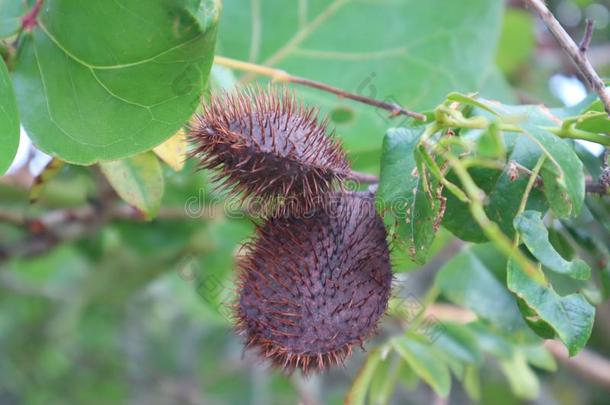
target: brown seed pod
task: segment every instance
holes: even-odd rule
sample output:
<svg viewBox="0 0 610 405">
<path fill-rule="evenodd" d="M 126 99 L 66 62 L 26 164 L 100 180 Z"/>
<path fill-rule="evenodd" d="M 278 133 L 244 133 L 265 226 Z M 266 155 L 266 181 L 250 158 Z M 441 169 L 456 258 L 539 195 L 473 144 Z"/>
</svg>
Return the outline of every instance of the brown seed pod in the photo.
<svg viewBox="0 0 610 405">
<path fill-rule="evenodd" d="M 343 363 L 351 354 L 354 345 L 359 345 L 376 330 L 379 319 L 385 312 L 391 290 L 392 275 L 385 228 L 374 207 L 373 199 L 353 194 L 333 193 L 329 203 L 309 217 L 271 218 L 258 228 L 257 234 L 239 263 L 238 300 L 235 311 L 238 332 L 246 337 L 247 347 L 258 348 L 262 357 L 270 360 L 272 364 L 289 372 L 300 368 L 305 374 L 323 370 L 334 364 Z"/>
<path fill-rule="evenodd" d="M 308 211 L 332 188 L 333 184 L 344 179 L 350 170 L 344 151 L 328 130 L 327 119 L 319 123 L 317 109 L 304 107 L 287 89 L 281 92 L 270 87 L 266 90 L 248 88 L 213 98 L 205 108 L 203 114 L 195 118 L 190 130 L 190 140 L 194 147 L 193 156 L 199 158 L 201 168 L 217 170 L 216 181 L 224 180 L 233 193 L 274 211 L 280 210 L 293 213 Z"/>
</svg>

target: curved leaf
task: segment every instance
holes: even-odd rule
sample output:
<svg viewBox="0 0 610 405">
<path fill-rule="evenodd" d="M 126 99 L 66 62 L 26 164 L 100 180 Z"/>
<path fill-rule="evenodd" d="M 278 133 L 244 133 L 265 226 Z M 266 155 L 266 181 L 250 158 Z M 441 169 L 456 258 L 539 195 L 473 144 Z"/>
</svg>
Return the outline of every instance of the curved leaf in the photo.
<svg viewBox="0 0 610 405">
<path fill-rule="evenodd" d="M 578 353 L 585 345 L 591 333 L 596 309 L 580 294 L 571 294 L 564 297 L 559 296 L 550 286 L 543 286 L 531 278 L 517 265 L 513 261 L 509 261 L 507 269 L 507 284 L 510 290 L 525 302 L 534 315 L 530 317 L 535 323 L 541 321 L 550 326 L 565 345 L 572 356 Z"/>
<path fill-rule="evenodd" d="M 358 374 L 354 380 L 345 400 L 345 404 L 350 405 L 365 405 L 367 394 L 369 387 L 381 360 L 381 355 L 379 350 L 373 350 L 368 356 L 365 363 L 359 371 Z"/>
<path fill-rule="evenodd" d="M 519 351 L 515 351 L 510 359 L 506 360 L 500 360 L 501 367 L 509 382 L 512 391 L 518 396 L 522 398 L 531 399 L 538 397 L 540 389 L 540 383 L 538 377 L 530 367 L 524 354 Z"/>
<path fill-rule="evenodd" d="M 451 378 L 447 364 L 442 359 L 438 353 L 429 345 L 407 337 L 399 337 L 391 340 L 392 347 L 399 353 L 412 368 L 426 383 L 430 385 L 439 396 L 444 397 L 448 397 L 451 386 Z"/>
<path fill-rule="evenodd" d="M 160 164 L 155 155 L 150 152 L 138 155 L 120 161 L 106 162 L 100 164 L 101 170 L 120 197 L 129 204 L 134 206 L 144 213 L 149 219 L 155 216 L 160 207 L 164 189 L 164 180 Z"/>
<path fill-rule="evenodd" d="M 529 124 L 524 124 L 523 127 L 528 135 L 533 138 L 539 147 L 547 157 L 540 173 L 544 183 L 544 193 L 553 211 L 561 218 L 577 216 L 582 208 L 585 196 L 585 177 L 582 163 L 569 143 L 539 127 Z"/>
<path fill-rule="evenodd" d="M 547 268 L 558 273 L 565 274 L 580 280 L 585 280 L 591 277 L 591 271 L 588 265 L 583 261 L 579 259 L 570 262 L 564 259 L 554 248 L 551 244 L 548 238 L 549 234 L 542 221 L 541 214 L 535 211 L 526 211 L 515 218 L 514 223 L 515 228 L 532 254 Z"/>
<path fill-rule="evenodd" d="M 19 120 L 16 102 L 12 84 L 8 74 L 7 68 L 2 58 L 0 56 L 0 150 L 0 175 L 4 174 L 11 164 L 15 156 L 19 144 L 20 132 Z"/>
<path fill-rule="evenodd" d="M 91 2 L 76 0 L 46 0 L 36 28 L 24 37 L 13 75 L 17 97 L 24 125 L 36 146 L 49 154 L 71 163 L 84 164 L 123 158 L 152 148 L 171 136 L 187 121 L 197 106 L 212 63 L 219 9 L 215 0 L 142 0 Z"/>
<path fill-rule="evenodd" d="M 188 156 L 186 134 L 184 130 L 180 129 L 179 131 L 166 141 L 153 149 L 155 154 L 175 171 L 180 171 L 184 168 L 185 162 Z"/>
<path fill-rule="evenodd" d="M 434 342 L 434 346 L 440 351 L 444 352 L 449 357 L 462 363 L 471 364 L 479 364 L 482 360 L 482 355 L 477 344 L 476 337 L 466 326 L 454 323 L 443 322 L 441 330 L 437 338 Z"/>
<path fill-rule="evenodd" d="M 415 156 L 417 145 L 423 129 L 419 128 L 398 128 L 389 130 L 384 139 L 380 181 L 376 197 L 376 203 L 382 214 L 388 210 L 393 217 L 397 228 L 398 242 L 406 244 L 406 248 L 412 260 L 420 264 L 425 262 L 440 223 L 441 202 L 436 198 L 438 183 L 434 178 L 425 178 L 419 171 Z"/>
</svg>

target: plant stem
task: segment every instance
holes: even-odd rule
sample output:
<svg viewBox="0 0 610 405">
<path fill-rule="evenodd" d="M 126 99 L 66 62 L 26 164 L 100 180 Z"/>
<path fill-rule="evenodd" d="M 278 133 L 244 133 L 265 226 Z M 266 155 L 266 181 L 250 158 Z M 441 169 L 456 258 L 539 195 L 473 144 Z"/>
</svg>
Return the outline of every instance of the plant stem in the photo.
<svg viewBox="0 0 610 405">
<path fill-rule="evenodd" d="M 610 96 L 603 81 L 599 76 L 585 54 L 564 29 L 542 0 L 525 0 L 526 3 L 538 14 L 555 38 L 565 53 L 569 56 L 585 79 L 589 87 L 598 94 L 605 108 L 606 112 L 610 115 Z"/>
<path fill-rule="evenodd" d="M 541 155 L 533 170 L 531 171 L 529 180 L 523 195 L 517 212 L 515 216 L 516 216 L 524 212 L 531 192 L 536 184 L 538 180 L 538 176 L 543 165 L 546 159 L 546 155 Z"/>
<path fill-rule="evenodd" d="M 347 174 L 347 178 L 351 180 L 353 180 L 360 183 L 369 184 L 379 183 L 379 179 L 377 176 L 359 172 L 355 171 L 352 171 Z"/>
<path fill-rule="evenodd" d="M 44 0 L 37 0 L 33 7 L 28 13 L 23 16 L 21 23 L 22 29 L 26 31 L 30 31 L 37 26 L 38 22 L 38 16 L 42 7 Z"/>
<path fill-rule="evenodd" d="M 523 195 L 517 212 L 514 217 L 516 217 L 525 211 L 528 199 L 530 194 L 537 182 L 540 171 L 547 157 L 543 154 L 539 159 L 531 173 Z M 519 246 L 520 242 L 520 236 L 517 232 L 515 238 L 513 245 L 516 250 Z"/>
<path fill-rule="evenodd" d="M 470 197 L 470 210 L 473 217 L 479 225 L 484 233 L 508 259 L 512 259 L 531 277 L 541 283 L 546 284 L 544 277 L 525 255 L 515 248 L 508 237 L 506 237 L 497 224 L 488 218 L 483 206 L 486 195 L 476 184 L 466 169 L 457 158 L 450 153 L 444 153 L 443 155 L 453 169 L 461 182 L 465 192 Z"/>
<path fill-rule="evenodd" d="M 350 99 L 358 102 L 389 111 L 391 117 L 403 115 L 422 121 L 426 121 L 427 117 L 425 115 L 407 110 L 395 103 L 390 103 L 348 92 L 344 90 L 330 86 L 326 84 L 297 76 L 292 75 L 283 70 L 232 59 L 220 56 L 215 56 L 214 61 L 215 64 L 224 66 L 232 69 L 244 71 L 269 77 L 274 81 L 282 83 L 293 83 L 302 85 L 334 94 L 340 97 Z"/>
<path fill-rule="evenodd" d="M 606 146 L 610 146 L 610 136 L 608 136 L 596 133 L 581 130 L 574 127 L 567 128 L 545 128 L 545 129 L 562 138 L 577 139 L 584 140 L 600 144 Z"/>
</svg>

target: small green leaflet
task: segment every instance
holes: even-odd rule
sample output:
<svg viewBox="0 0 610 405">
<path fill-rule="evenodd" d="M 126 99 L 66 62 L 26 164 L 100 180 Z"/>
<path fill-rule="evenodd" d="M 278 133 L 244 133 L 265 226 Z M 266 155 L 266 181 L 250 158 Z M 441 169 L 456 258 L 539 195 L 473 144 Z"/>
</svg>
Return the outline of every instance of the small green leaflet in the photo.
<svg viewBox="0 0 610 405">
<path fill-rule="evenodd" d="M 554 248 L 549 241 L 548 236 L 548 232 L 542 221 L 540 212 L 532 211 L 526 211 L 515 218 L 514 223 L 515 228 L 532 254 L 540 261 L 543 266 L 555 272 L 568 275 L 576 279 L 585 280 L 591 277 L 591 271 L 588 265 L 583 261 L 579 259 L 572 261 L 565 260 Z"/>
<path fill-rule="evenodd" d="M 450 392 L 451 384 L 451 378 L 448 366 L 430 344 L 420 342 L 407 336 L 402 336 L 391 340 L 392 347 L 412 368 L 426 383 L 430 385 L 439 396 L 446 398 Z"/>
<path fill-rule="evenodd" d="M 369 354 L 363 367 L 359 370 L 358 374 L 354 380 L 345 400 L 345 404 L 356 405 L 362 405 L 366 404 L 367 393 L 372 380 L 381 360 L 381 354 L 379 349 L 376 349 Z"/>
<path fill-rule="evenodd" d="M 152 219 L 157 213 L 160 207 L 164 189 L 164 179 L 160 164 L 156 156 L 152 152 L 149 152 L 118 161 L 106 162 L 100 164 L 101 170 L 117 193 L 123 200 L 139 209 L 148 219 Z"/>
<path fill-rule="evenodd" d="M 534 322 L 543 322 L 553 329 L 559 338 L 566 346 L 571 356 L 575 355 L 584 347 L 590 336 L 595 315 L 595 308 L 580 294 L 571 294 L 564 297 L 559 296 L 550 286 L 541 285 L 528 276 L 520 267 L 510 259 L 507 266 L 507 287 L 526 303 L 532 313 L 527 317 Z"/>
<path fill-rule="evenodd" d="M 538 397 L 540 388 L 540 383 L 536 374 L 528 364 L 526 356 L 521 351 L 515 351 L 510 359 L 506 360 L 507 359 L 500 360 L 501 367 L 508 380 L 512 390 L 519 397 L 527 399 L 534 399 Z"/>
<path fill-rule="evenodd" d="M 389 130 L 384 139 L 381 166 L 380 182 L 376 197 L 376 205 L 383 216 L 388 210 L 395 220 L 398 238 L 398 242 L 404 243 L 412 260 L 420 264 L 425 262 L 439 226 L 440 221 L 441 205 L 438 182 L 428 174 L 426 170 L 422 170 L 416 159 L 416 151 L 423 128 L 398 128 Z"/>
<path fill-rule="evenodd" d="M 457 323 L 443 322 L 439 327 L 441 331 L 433 344 L 438 351 L 442 352 L 457 362 L 471 364 L 479 364 L 482 360 L 482 355 L 477 344 L 475 335 L 466 327 Z"/>
</svg>

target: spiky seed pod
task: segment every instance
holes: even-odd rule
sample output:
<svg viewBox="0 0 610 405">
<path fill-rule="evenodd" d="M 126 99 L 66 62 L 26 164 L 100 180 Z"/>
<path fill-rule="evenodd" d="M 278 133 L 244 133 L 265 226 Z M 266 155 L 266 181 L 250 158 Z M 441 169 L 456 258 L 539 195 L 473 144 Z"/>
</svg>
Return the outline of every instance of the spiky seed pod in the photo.
<svg viewBox="0 0 610 405">
<path fill-rule="evenodd" d="M 385 312 L 391 290 L 392 275 L 385 228 L 374 207 L 373 199 L 352 194 L 336 193 L 326 206 L 309 217 L 271 218 L 257 229 L 257 234 L 239 263 L 238 300 L 235 311 L 238 332 L 246 337 L 247 347 L 258 348 L 263 358 L 270 359 L 272 364 L 289 372 L 300 368 L 305 374 L 323 370 L 334 364 L 343 363 L 351 354 L 353 346 L 359 345 L 376 330 L 379 319 Z"/>
<path fill-rule="evenodd" d="M 266 90 L 249 88 L 213 98 L 205 107 L 202 115 L 196 117 L 191 125 L 190 134 L 191 143 L 194 147 L 193 156 L 199 158 L 201 168 L 217 170 L 216 182 L 222 180 L 237 195 L 278 212 L 284 211 L 295 213 L 308 211 L 330 190 L 335 182 L 343 180 L 350 169 L 343 149 L 328 130 L 328 120 L 318 121 L 316 109 L 304 107 L 289 90 L 279 91 L 270 87 Z"/>
</svg>

